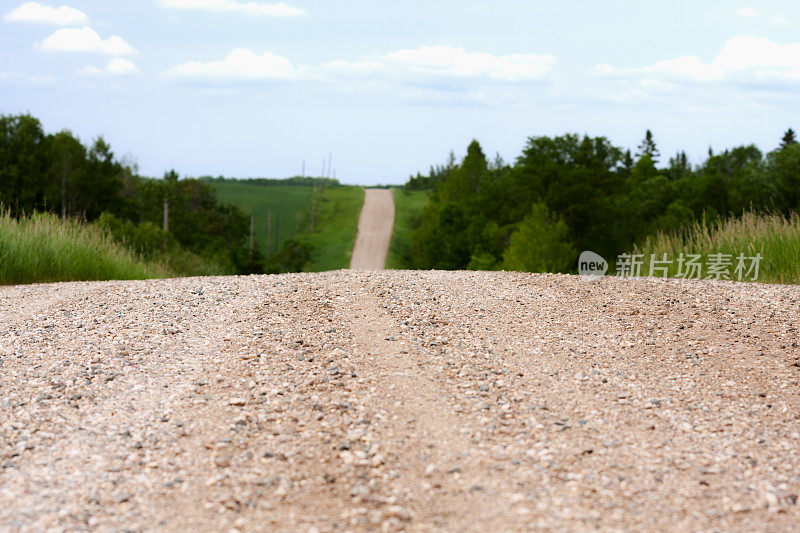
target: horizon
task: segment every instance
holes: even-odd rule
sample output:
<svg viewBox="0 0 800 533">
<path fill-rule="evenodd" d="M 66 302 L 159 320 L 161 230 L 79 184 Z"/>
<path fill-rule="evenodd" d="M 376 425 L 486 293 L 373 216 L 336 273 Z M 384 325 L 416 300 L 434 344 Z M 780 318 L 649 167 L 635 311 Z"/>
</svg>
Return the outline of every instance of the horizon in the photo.
<svg viewBox="0 0 800 533">
<path fill-rule="evenodd" d="M 620 0 L 603 5 L 577 1 L 555 5 L 530 5 L 504 0 L 492 7 L 448 2 L 377 6 L 362 0 L 338 6 L 308 0 L 277 3 L 224 0 L 154 0 L 138 6 L 94 1 L 29 2 L 0 0 L 0 113 L 32 113 L 50 133 L 66 128 L 86 142 L 102 134 L 118 157 L 137 163 L 142 175 L 157 177 L 174 168 L 181 176 L 286 177 L 304 175 L 316 177 L 332 155 L 331 175 L 344 184 L 395 185 L 446 160 L 452 150 L 460 160 L 471 139 L 477 139 L 490 159 L 496 154 L 513 163 L 529 137 L 574 134 L 606 137 L 616 146 L 634 151 L 648 129 L 653 131 L 664 162 L 683 149 L 694 166 L 708 153 L 754 143 L 765 154 L 777 147 L 787 128 L 798 129 L 796 91 L 800 78 L 799 5 L 786 1 L 708 2 L 699 7 L 688 1 L 632 6 Z"/>
</svg>

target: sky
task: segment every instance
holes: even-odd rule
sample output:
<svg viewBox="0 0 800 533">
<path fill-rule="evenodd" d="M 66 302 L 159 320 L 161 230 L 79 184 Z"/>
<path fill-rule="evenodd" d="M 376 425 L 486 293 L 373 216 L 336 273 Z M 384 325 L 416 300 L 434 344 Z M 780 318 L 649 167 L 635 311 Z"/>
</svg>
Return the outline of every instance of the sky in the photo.
<svg viewBox="0 0 800 533">
<path fill-rule="evenodd" d="M 403 183 L 410 175 L 446 161 L 449 151 L 462 158 L 471 139 L 478 139 L 488 156 L 514 161 L 530 136 L 574 133 L 608 137 L 615 145 L 635 150 L 647 128 L 653 131 L 664 162 L 680 149 L 698 164 L 708 152 L 753 143 L 766 152 L 775 148 L 786 128 L 800 129 L 800 3 L 794 0 L 753 1 L 541 0 L 450 1 L 288 0 L 279 3 L 242 0 L 70 0 L 33 2 L 0 0 L 0 114 L 30 113 L 41 119 L 48 133 L 68 129 L 87 142 L 102 134 L 118 157 L 137 164 L 142 175 L 157 176 L 174 167 L 182 176 L 283 177 L 301 174 L 322 175 L 324 160 L 332 159 L 329 174 L 352 184 Z"/>
</svg>

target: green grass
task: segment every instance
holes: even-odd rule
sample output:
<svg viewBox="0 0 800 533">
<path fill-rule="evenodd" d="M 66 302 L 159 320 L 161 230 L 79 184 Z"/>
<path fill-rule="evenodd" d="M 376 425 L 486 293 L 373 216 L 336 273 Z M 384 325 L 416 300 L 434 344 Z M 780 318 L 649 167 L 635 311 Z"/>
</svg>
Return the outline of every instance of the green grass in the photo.
<svg viewBox="0 0 800 533">
<path fill-rule="evenodd" d="M 17 220 L 4 213 L 0 218 L 0 284 L 17 284 L 46 282 L 160 278 L 173 276 L 173 272 L 161 264 L 144 262 L 129 249 L 113 240 L 109 234 L 97 226 L 81 224 L 73 220 L 63 221 L 51 214 L 37 214 Z"/>
<path fill-rule="evenodd" d="M 788 219 L 778 215 L 756 215 L 749 212 L 740 219 L 732 219 L 715 223 L 697 222 L 680 232 L 668 234 L 660 233 L 646 240 L 635 252 L 645 254 L 645 266 L 642 273 L 649 273 L 649 262 L 650 254 L 655 254 L 658 259 L 664 254 L 668 254 L 668 260 L 676 258 L 681 254 L 701 254 L 703 259 L 701 263 L 706 264 L 710 254 L 727 254 L 732 256 L 731 279 L 738 279 L 733 273 L 737 263 L 736 258 L 741 254 L 748 258 L 760 253 L 763 258 L 760 263 L 759 282 L 788 284 L 800 284 L 800 217 L 796 214 Z M 677 263 L 669 269 L 669 276 L 677 275 Z"/>
<path fill-rule="evenodd" d="M 364 188 L 350 186 L 326 188 L 317 195 L 315 226 L 314 232 L 308 230 L 298 235 L 298 240 L 309 243 L 312 247 L 310 259 L 304 270 L 314 272 L 349 268 L 350 261 L 356 237 L 359 218 L 365 195 Z M 308 212 L 302 222 L 303 227 L 309 228 Z"/>
<path fill-rule="evenodd" d="M 411 269 L 411 259 L 410 248 L 411 238 L 418 225 L 420 216 L 423 209 L 427 204 L 429 197 L 429 191 L 406 191 L 397 187 L 393 191 L 395 206 L 395 220 L 386 265 L 386 269 Z"/>
<path fill-rule="evenodd" d="M 305 212 L 310 203 L 313 187 L 293 185 L 274 185 L 268 186 L 252 184 L 243 182 L 210 182 L 216 192 L 219 199 L 223 202 L 235 205 L 248 215 L 255 214 L 255 238 L 260 250 L 266 257 L 268 238 L 268 212 L 272 211 L 272 230 L 274 235 L 276 224 L 276 219 L 279 215 L 279 234 L 277 244 L 273 238 L 271 243 L 273 250 L 279 248 L 280 244 L 296 235 L 303 228 L 299 227 Z"/>
</svg>

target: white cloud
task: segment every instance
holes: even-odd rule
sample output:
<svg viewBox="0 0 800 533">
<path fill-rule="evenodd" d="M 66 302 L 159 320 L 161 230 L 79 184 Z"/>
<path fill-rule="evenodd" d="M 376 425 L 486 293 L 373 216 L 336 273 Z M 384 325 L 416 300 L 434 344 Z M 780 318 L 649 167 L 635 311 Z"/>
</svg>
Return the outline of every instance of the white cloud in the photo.
<svg viewBox="0 0 800 533">
<path fill-rule="evenodd" d="M 791 25 L 790 21 L 788 19 L 781 17 L 777 16 L 773 18 L 772 18 L 771 22 L 770 22 L 772 26 L 777 27 L 787 27 Z"/>
<path fill-rule="evenodd" d="M 434 77 L 459 78 L 482 78 L 495 81 L 512 82 L 539 80 L 551 73 L 556 63 L 556 59 L 553 55 L 515 54 L 496 56 L 488 53 L 468 52 L 462 48 L 439 45 L 397 51 L 386 54 L 375 60 L 361 61 L 336 60 L 323 65 L 323 70 L 334 73 L 349 74 L 390 74 L 403 77 L 408 75 Z"/>
<path fill-rule="evenodd" d="M 46 51 L 85 52 L 99 53 L 118 56 L 133 54 L 137 51 L 119 36 L 113 36 L 104 40 L 92 28 L 84 27 L 80 29 L 74 28 L 59 29 L 36 46 L 41 50 Z"/>
<path fill-rule="evenodd" d="M 119 58 L 112 58 L 103 69 L 90 65 L 85 67 L 76 73 L 80 75 L 95 76 L 101 75 L 118 76 L 128 76 L 140 74 L 140 71 L 133 62 L 127 59 Z"/>
<path fill-rule="evenodd" d="M 203 62 L 192 61 L 173 67 L 165 74 L 169 77 L 213 81 L 245 81 L 275 79 L 294 79 L 300 76 L 300 70 L 294 67 L 288 59 L 268 52 L 259 55 L 247 49 L 235 49 L 224 59 L 219 61 Z"/>
<path fill-rule="evenodd" d="M 291 80 L 313 81 L 317 84 L 304 83 L 303 88 L 333 90 L 346 94 L 389 94 L 411 102 L 440 103 L 444 102 L 471 105 L 489 105 L 493 102 L 528 100 L 544 94 L 542 90 L 520 90 L 519 85 L 550 80 L 556 64 L 556 57 L 549 55 L 523 54 L 497 55 L 470 52 L 449 46 L 425 46 L 415 49 L 400 50 L 374 57 L 355 60 L 338 59 L 318 65 L 295 65 L 288 59 L 266 51 L 260 55 L 248 49 L 235 49 L 225 59 L 207 62 L 193 61 L 175 66 L 164 73 L 165 77 L 221 85 L 231 85 L 260 81 Z"/>
<path fill-rule="evenodd" d="M 50 87 L 54 86 L 56 82 L 53 76 L 48 75 L 40 76 L 34 76 L 12 72 L 0 72 L 0 83 L 26 87 L 33 87 L 37 88 Z"/>
<path fill-rule="evenodd" d="M 325 78 L 331 80 L 356 77 L 371 81 L 418 82 L 425 79 L 435 81 L 445 79 L 457 80 L 467 78 L 498 82 L 521 82 L 544 79 L 553 71 L 557 60 L 553 55 L 515 54 L 497 56 L 486 53 L 475 53 L 448 46 L 424 46 L 416 49 L 400 50 L 372 59 L 350 61 L 341 59 L 328 62 L 318 67 L 292 65 L 290 60 L 267 51 L 260 55 L 248 49 L 235 49 L 225 59 L 207 62 L 191 61 L 174 67 L 166 73 L 169 77 L 237 81 L 272 79 Z"/>
<path fill-rule="evenodd" d="M 8 22 L 22 22 L 46 24 L 58 26 L 86 25 L 89 20 L 88 16 L 80 10 L 64 5 L 57 8 L 42 5 L 36 2 L 28 2 L 21 5 L 4 16 L 4 20 Z"/>
<path fill-rule="evenodd" d="M 743 6 L 735 11 L 735 15 L 740 18 L 747 18 L 745 19 L 753 18 L 761 17 L 761 13 L 755 9 L 747 6 Z"/>
<path fill-rule="evenodd" d="M 290 6 L 282 2 L 271 4 L 259 2 L 244 2 L 232 0 L 158 0 L 157 5 L 163 8 L 185 10 L 196 10 L 212 12 L 235 12 L 253 16 L 262 16 L 288 18 L 297 17 L 304 17 L 309 15 L 304 9 Z"/>
<path fill-rule="evenodd" d="M 761 37 L 745 36 L 729 39 L 714 59 L 709 64 L 695 56 L 687 56 L 661 61 L 643 68 L 618 68 L 608 65 L 598 65 L 593 72 L 600 76 L 622 78 L 636 78 L 649 77 L 673 81 L 696 82 L 724 82 L 729 81 L 751 83 L 771 82 L 790 83 L 796 88 L 794 84 L 800 80 L 800 43 L 780 44 Z"/>
</svg>

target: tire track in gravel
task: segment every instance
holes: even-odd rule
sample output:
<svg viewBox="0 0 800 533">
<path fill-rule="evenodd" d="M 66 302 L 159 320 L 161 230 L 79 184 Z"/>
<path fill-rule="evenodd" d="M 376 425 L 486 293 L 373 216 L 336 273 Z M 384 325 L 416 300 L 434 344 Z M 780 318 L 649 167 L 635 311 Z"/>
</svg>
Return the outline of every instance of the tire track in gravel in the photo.
<svg viewBox="0 0 800 533">
<path fill-rule="evenodd" d="M 387 416 L 377 439 L 385 446 L 387 467 L 394 472 L 394 495 L 413 512 L 418 527 L 442 527 L 454 520 L 461 531 L 488 527 L 492 518 L 502 513 L 497 503 L 483 498 L 466 498 L 460 483 L 451 483 L 454 474 L 458 481 L 465 475 L 479 480 L 489 473 L 469 466 L 471 445 L 468 438 L 460 432 L 465 422 L 449 407 L 446 397 L 452 393 L 440 376 L 429 364 L 427 355 L 406 337 L 386 309 L 382 297 L 385 292 L 384 278 L 377 274 L 364 274 L 359 296 L 348 304 L 353 331 L 354 356 L 358 367 L 370 376 L 370 391 L 383 391 L 372 395 L 375 404 L 371 408 Z M 425 496 L 434 490 L 437 496 L 435 505 Z"/>
</svg>

